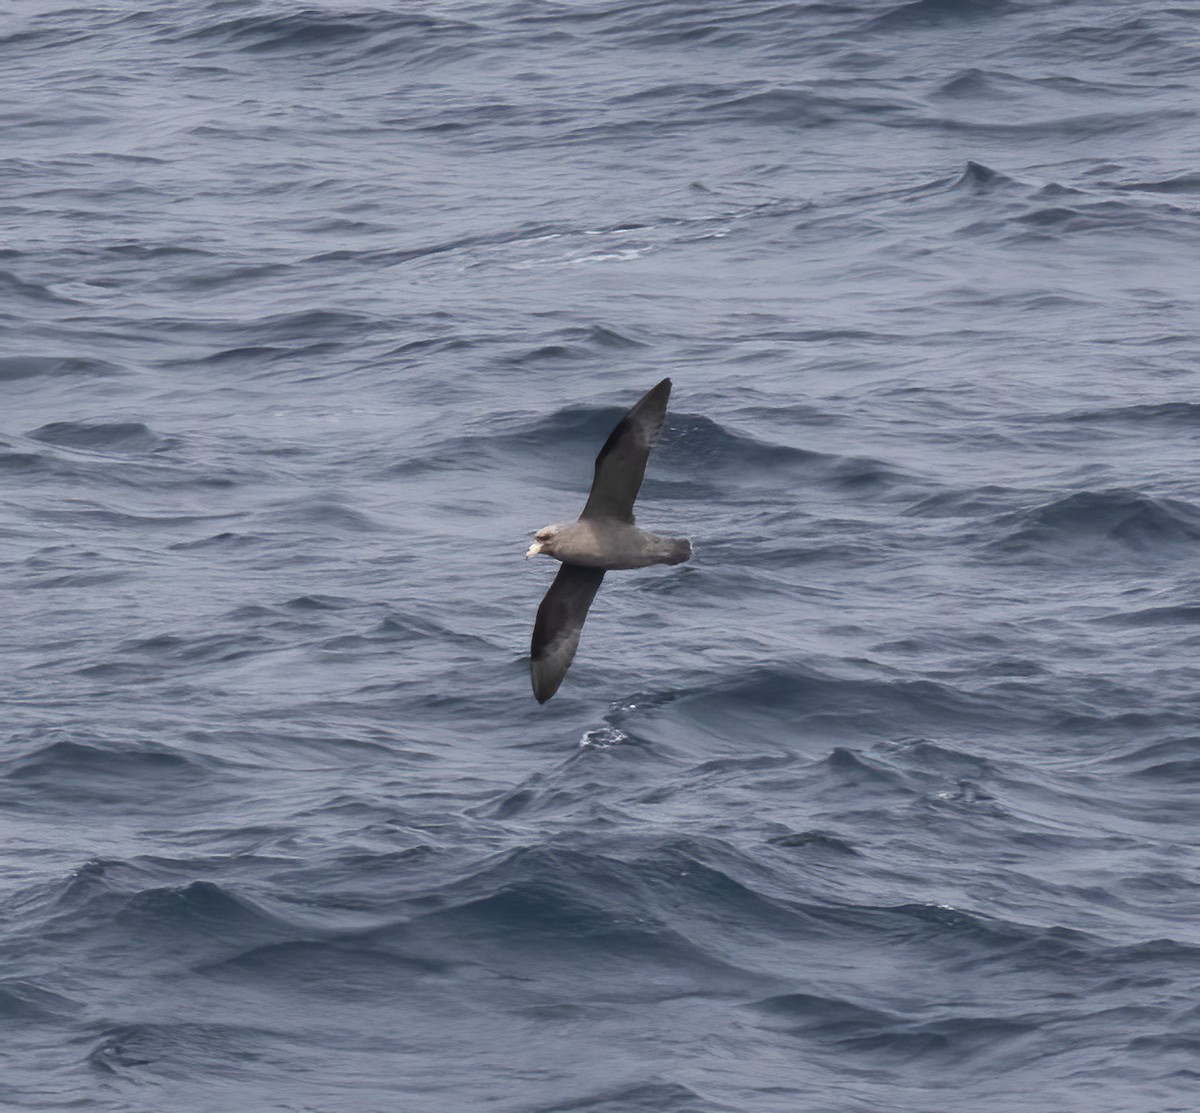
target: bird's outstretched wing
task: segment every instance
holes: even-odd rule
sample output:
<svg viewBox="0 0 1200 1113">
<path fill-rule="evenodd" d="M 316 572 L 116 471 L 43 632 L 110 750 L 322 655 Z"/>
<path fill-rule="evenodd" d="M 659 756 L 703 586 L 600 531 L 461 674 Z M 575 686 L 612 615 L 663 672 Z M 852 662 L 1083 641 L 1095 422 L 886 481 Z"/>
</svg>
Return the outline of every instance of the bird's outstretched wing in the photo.
<svg viewBox="0 0 1200 1113">
<path fill-rule="evenodd" d="M 668 377 L 647 392 L 614 428 L 597 457 L 592 488 L 580 518 L 612 518 L 627 522 L 634 522 L 633 506 L 642 482 L 649 453 L 663 423 L 671 388 L 671 381 Z"/>
<path fill-rule="evenodd" d="M 538 610 L 531 642 L 531 677 L 534 694 L 539 703 L 544 703 L 557 691 L 574 657 L 588 610 L 604 576 L 604 570 L 563 563 Z"/>
</svg>

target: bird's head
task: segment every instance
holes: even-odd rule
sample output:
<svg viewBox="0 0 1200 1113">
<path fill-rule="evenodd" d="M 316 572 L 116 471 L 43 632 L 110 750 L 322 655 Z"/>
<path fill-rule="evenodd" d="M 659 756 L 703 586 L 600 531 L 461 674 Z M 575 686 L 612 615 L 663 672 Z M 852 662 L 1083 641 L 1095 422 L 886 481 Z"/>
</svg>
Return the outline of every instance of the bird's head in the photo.
<svg viewBox="0 0 1200 1113">
<path fill-rule="evenodd" d="M 557 540 L 559 534 L 563 527 L 559 525 L 552 524 L 540 529 L 533 534 L 534 541 L 525 554 L 526 559 L 539 554 L 554 555 Z"/>
</svg>

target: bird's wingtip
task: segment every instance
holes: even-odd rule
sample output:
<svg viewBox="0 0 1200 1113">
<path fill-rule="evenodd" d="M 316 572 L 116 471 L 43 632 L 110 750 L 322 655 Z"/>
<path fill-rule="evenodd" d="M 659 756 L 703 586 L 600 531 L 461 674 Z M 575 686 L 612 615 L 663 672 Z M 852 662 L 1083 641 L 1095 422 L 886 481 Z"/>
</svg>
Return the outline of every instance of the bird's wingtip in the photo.
<svg viewBox="0 0 1200 1113">
<path fill-rule="evenodd" d="M 646 392 L 642 399 L 643 403 L 661 404 L 665 406 L 670 396 L 673 384 L 671 378 L 667 377 L 661 380 Z"/>
<path fill-rule="evenodd" d="M 561 676 L 556 684 L 552 677 L 548 677 L 536 659 L 531 661 L 531 678 L 533 695 L 539 704 L 545 704 L 556 692 L 561 683 Z"/>
</svg>

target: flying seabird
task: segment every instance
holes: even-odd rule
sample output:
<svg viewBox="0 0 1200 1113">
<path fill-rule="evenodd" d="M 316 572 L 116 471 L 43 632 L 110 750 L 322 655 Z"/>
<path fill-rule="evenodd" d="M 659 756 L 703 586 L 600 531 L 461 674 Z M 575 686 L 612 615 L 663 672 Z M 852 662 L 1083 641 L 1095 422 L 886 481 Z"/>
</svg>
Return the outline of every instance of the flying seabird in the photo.
<svg viewBox="0 0 1200 1113">
<path fill-rule="evenodd" d="M 543 704 L 556 693 L 575 655 L 587 613 L 606 571 L 664 564 L 674 565 L 689 559 L 693 551 L 689 539 L 661 537 L 636 528 L 632 509 L 643 479 L 647 459 L 663 423 L 672 383 L 668 377 L 647 392 L 614 428 L 596 458 L 593 482 L 585 507 L 575 523 L 549 525 L 537 531 L 525 557 L 544 554 L 559 560 L 562 564 L 538 611 L 531 641 L 531 680 L 536 699 Z"/>
</svg>

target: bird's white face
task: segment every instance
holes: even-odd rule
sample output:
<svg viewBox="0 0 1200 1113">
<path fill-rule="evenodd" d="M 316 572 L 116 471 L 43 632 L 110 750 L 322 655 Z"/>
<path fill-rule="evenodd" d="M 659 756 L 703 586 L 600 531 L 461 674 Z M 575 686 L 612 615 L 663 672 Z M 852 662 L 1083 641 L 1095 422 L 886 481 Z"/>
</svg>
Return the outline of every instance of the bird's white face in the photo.
<svg viewBox="0 0 1200 1113">
<path fill-rule="evenodd" d="M 553 545 L 561 527 L 557 525 L 550 525 L 540 529 L 533 534 L 534 542 L 525 553 L 526 559 L 536 555 L 544 553 L 548 554 L 553 551 Z"/>
</svg>

